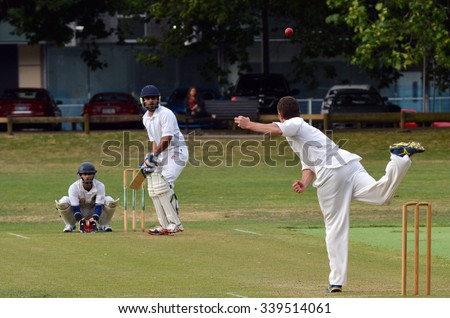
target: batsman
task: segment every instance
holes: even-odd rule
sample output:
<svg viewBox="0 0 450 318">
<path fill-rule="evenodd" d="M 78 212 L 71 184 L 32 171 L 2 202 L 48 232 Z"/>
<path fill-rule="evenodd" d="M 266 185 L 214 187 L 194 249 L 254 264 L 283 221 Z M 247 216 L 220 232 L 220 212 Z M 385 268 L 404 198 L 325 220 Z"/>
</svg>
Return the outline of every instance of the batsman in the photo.
<svg viewBox="0 0 450 318">
<path fill-rule="evenodd" d="M 154 205 L 159 223 L 159 225 L 149 230 L 147 234 L 154 235 L 172 235 L 177 232 L 183 231 L 184 229 L 179 217 L 178 208 L 178 201 L 174 191 L 174 184 L 184 168 L 188 160 L 188 149 L 185 143 L 184 137 L 180 131 L 175 114 L 169 109 L 160 105 L 160 99 L 161 95 L 159 89 L 152 85 L 147 85 L 142 90 L 140 96 L 140 102 L 146 111 L 143 117 L 143 123 L 147 131 L 148 136 L 152 146 L 152 150 L 146 156 L 142 165 L 147 176 L 148 193 L 152 200 Z"/>
</svg>

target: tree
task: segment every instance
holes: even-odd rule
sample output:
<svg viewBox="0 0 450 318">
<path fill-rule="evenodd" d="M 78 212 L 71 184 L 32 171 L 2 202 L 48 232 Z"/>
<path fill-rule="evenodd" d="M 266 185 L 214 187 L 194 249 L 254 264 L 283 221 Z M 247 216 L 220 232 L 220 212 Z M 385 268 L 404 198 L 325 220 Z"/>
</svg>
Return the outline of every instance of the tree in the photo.
<svg viewBox="0 0 450 318">
<path fill-rule="evenodd" d="M 142 53 L 138 56 L 139 60 L 152 65 L 160 65 L 166 57 L 184 57 L 200 54 L 206 58 L 199 67 L 199 71 L 206 78 L 215 78 L 219 75 L 219 81 L 225 84 L 229 70 L 223 63 L 225 59 L 230 63 L 240 63 L 240 69 L 247 69 L 248 54 L 247 49 L 253 42 L 253 35 L 259 34 L 261 26 L 258 11 L 254 9 L 256 1 L 225 0 L 207 1 L 181 0 L 164 0 L 160 1 L 150 1 L 145 8 L 149 20 L 159 24 L 161 36 L 150 35 L 141 39 L 139 43 L 154 49 L 149 53 Z M 217 59 L 218 54 L 221 58 Z"/>
<path fill-rule="evenodd" d="M 236 64 L 241 71 L 250 71 L 248 49 L 253 44 L 255 36 L 262 35 L 262 7 L 266 8 L 269 15 L 278 19 L 290 19 L 296 31 L 291 43 L 300 43 L 303 47 L 292 60 L 293 70 L 290 78 L 295 81 L 300 80 L 312 89 L 318 85 L 317 70 L 322 67 L 329 78 L 337 76 L 334 67 L 328 64 L 316 62 L 315 57 L 330 57 L 349 54 L 353 49 L 348 33 L 350 29 L 343 22 L 339 27 L 325 23 L 325 18 L 330 12 L 324 0 L 320 0 L 313 3 L 307 0 L 290 1 L 286 0 L 221 0 L 209 1 L 187 0 L 99 0 L 95 1 L 83 0 L 25 0 L 0 0 L 1 7 L 0 20 L 7 21 L 16 28 L 16 34 L 25 35 L 30 44 L 46 41 L 61 46 L 71 40 L 74 31 L 68 26 L 72 21 L 85 27 L 78 35 L 88 46 L 81 56 L 93 70 L 103 68 L 107 64 L 100 62 L 100 52 L 94 40 L 106 37 L 114 32 L 121 38 L 120 30 L 107 30 L 101 18 L 106 14 L 113 15 L 117 13 L 133 15 L 139 20 L 142 13 L 146 14 L 145 22 L 159 23 L 159 32 L 142 38 L 139 43 L 151 49 L 138 54 L 138 61 L 155 66 L 161 65 L 167 57 L 184 57 L 201 54 L 206 57 L 198 67 L 201 74 L 206 78 L 219 78 L 219 83 L 228 84 L 229 64 Z M 336 32 L 345 40 L 336 42 Z M 277 27 L 270 25 L 272 32 Z"/>
<path fill-rule="evenodd" d="M 78 35 L 87 46 L 81 56 L 93 71 L 107 66 L 100 59 L 100 51 L 95 41 L 113 34 L 121 36 L 120 30 L 107 28 L 102 18 L 107 15 L 114 16 L 118 13 L 132 15 L 139 19 L 145 14 L 143 21 L 159 24 L 158 32 L 142 38 L 138 43 L 151 49 L 138 54 L 138 61 L 153 65 L 161 65 L 168 56 L 182 58 L 200 54 L 205 57 L 198 70 L 206 79 L 219 78 L 221 84 L 228 84 L 226 80 L 229 73 L 229 64 L 236 64 L 241 71 L 249 70 L 248 48 L 253 44 L 255 35 L 260 35 L 262 31 L 262 7 L 266 8 L 269 15 L 278 21 L 289 21 L 295 30 L 295 34 L 291 41 L 301 45 L 301 49 L 292 58 L 293 71 L 290 75 L 291 80 L 303 82 L 308 88 L 313 89 L 319 85 L 317 77 L 321 68 L 327 78 L 336 78 L 337 74 L 332 64 L 325 61 L 330 58 L 340 56 L 358 65 L 379 82 L 380 87 L 388 85 L 398 79 L 402 71 L 419 66 L 425 61 L 430 77 L 443 90 L 449 86 L 450 59 L 449 18 L 449 0 L 319 0 L 312 2 L 308 0 L 217 0 L 212 1 L 182 0 L 0 0 L 0 21 L 7 21 L 16 28 L 16 34 L 25 35 L 30 44 L 46 41 L 62 46 L 73 38 L 73 31 L 69 26 L 72 22 L 85 27 Z M 270 26 L 271 31 L 282 31 L 283 26 Z M 337 79 L 342 83 L 347 79 Z"/>
<path fill-rule="evenodd" d="M 112 34 L 116 30 L 107 28 L 102 19 L 105 14 L 114 15 L 128 4 L 126 2 L 118 0 L 99 0 L 95 1 L 87 0 L 30 0 L 26 1 L 20 0 L 0 0 L 0 21 L 4 21 L 10 23 L 15 29 L 14 33 L 17 35 L 25 35 L 29 44 L 37 44 L 40 42 L 48 42 L 53 43 L 58 46 L 63 46 L 72 40 L 75 31 L 70 27 L 71 23 L 75 23 L 84 27 L 82 31 L 78 32 L 77 37 L 83 39 L 89 39 L 86 49 L 82 53 L 82 58 L 92 70 L 101 69 L 107 65 L 99 60 L 100 52 L 95 41 L 98 39 L 105 38 Z"/>
<path fill-rule="evenodd" d="M 351 27 L 354 33 L 352 40 L 356 47 L 355 51 L 352 57 L 352 62 L 359 65 L 370 73 L 377 73 L 380 68 L 391 68 L 395 78 L 400 72 L 415 66 L 421 66 L 429 72 L 423 76 L 426 80 L 429 76 L 434 79 L 442 92 L 449 88 L 450 53 L 450 42 L 449 31 L 450 27 L 449 14 L 449 0 L 389 0 L 383 1 L 369 0 L 365 1 L 327 0 L 327 4 L 338 12 L 329 16 L 328 21 L 334 23 L 344 22 Z"/>
<path fill-rule="evenodd" d="M 295 81 L 299 80 L 312 89 L 319 85 L 317 78 L 318 69 L 323 68 L 327 77 L 331 78 L 337 76 L 334 67 L 329 64 L 316 62 L 315 58 L 320 57 L 326 58 L 349 54 L 353 49 L 352 43 L 348 40 L 350 28 L 342 22 L 339 27 L 327 24 L 325 20 L 330 11 L 324 0 L 313 2 L 305 0 L 292 1 L 284 0 L 226 0 L 206 1 L 184 0 L 162 0 L 158 1 L 150 1 L 147 6 L 144 4 L 149 19 L 160 24 L 162 36 L 146 36 L 140 43 L 148 46 L 153 49 L 151 53 L 140 54 L 140 60 L 153 65 L 158 65 L 168 56 L 185 57 L 194 54 L 211 53 L 212 58 L 205 60 L 200 70 L 206 77 L 219 76 L 225 84 L 229 70 L 216 59 L 212 53 L 219 52 L 219 56 L 224 56 L 230 64 L 237 64 L 240 71 L 249 70 L 247 47 L 253 45 L 255 35 L 259 36 L 262 31 L 262 9 L 266 8 L 269 15 L 276 19 L 292 21 L 296 33 L 291 43 L 301 43 L 302 49 L 292 58 L 293 70 L 290 78 Z M 271 25 L 269 29 L 283 33 L 282 26 L 275 26 Z M 344 41 L 336 41 L 336 32 L 342 37 Z"/>
</svg>

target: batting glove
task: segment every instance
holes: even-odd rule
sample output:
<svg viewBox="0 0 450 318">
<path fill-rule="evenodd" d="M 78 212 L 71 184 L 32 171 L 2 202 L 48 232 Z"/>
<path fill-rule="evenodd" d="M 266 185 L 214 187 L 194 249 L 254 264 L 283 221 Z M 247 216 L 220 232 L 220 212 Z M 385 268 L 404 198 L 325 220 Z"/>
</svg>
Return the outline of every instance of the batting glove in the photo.
<svg viewBox="0 0 450 318">
<path fill-rule="evenodd" d="M 156 167 L 155 163 L 154 165 L 153 163 L 152 166 L 148 166 L 145 162 L 145 161 L 140 164 L 140 168 L 142 168 L 143 173 L 146 175 L 148 175 L 155 171 Z"/>
<path fill-rule="evenodd" d="M 144 159 L 144 163 L 149 167 L 153 167 L 157 165 L 158 163 L 158 153 L 148 153 Z"/>
<path fill-rule="evenodd" d="M 148 175 L 154 172 L 156 168 L 156 166 L 152 167 L 145 166 L 144 168 L 143 166 L 143 173 L 146 175 Z"/>
</svg>

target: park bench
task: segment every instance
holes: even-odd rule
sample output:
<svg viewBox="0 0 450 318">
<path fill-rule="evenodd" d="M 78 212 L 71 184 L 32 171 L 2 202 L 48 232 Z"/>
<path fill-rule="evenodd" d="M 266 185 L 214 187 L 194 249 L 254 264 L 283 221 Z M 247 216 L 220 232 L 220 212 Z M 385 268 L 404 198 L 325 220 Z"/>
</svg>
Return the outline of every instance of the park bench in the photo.
<svg viewBox="0 0 450 318">
<path fill-rule="evenodd" d="M 240 115 L 248 117 L 254 121 L 259 121 L 259 104 L 257 100 L 244 100 L 240 101 L 222 100 L 207 100 L 205 103 L 205 108 L 207 112 L 216 116 L 214 120 L 212 117 L 192 118 L 191 116 L 183 114 L 178 114 L 177 117 L 178 121 L 183 123 L 187 133 L 189 130 L 189 126 L 195 127 L 195 123 L 224 123 L 225 121 L 227 129 L 235 129 L 234 118 Z"/>
</svg>

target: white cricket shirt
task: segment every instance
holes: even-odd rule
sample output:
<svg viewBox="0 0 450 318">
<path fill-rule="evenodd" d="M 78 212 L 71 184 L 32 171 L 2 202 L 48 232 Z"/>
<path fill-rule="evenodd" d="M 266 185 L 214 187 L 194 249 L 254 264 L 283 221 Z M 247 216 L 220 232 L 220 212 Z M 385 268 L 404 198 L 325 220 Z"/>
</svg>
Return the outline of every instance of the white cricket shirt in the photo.
<svg viewBox="0 0 450 318">
<path fill-rule="evenodd" d="M 69 188 L 68 192 L 70 203 L 73 207 L 78 205 L 82 208 L 91 208 L 98 204 L 103 205 L 105 202 L 105 187 L 103 183 L 94 178 L 93 181 L 92 187 L 90 191 L 85 190 L 81 179 L 79 179 L 72 184 Z"/>
<path fill-rule="evenodd" d="M 143 123 L 146 129 L 148 134 L 149 140 L 158 144 L 160 143 L 162 137 L 169 136 L 173 137 L 170 143 L 169 148 L 180 147 L 186 146 L 184 137 L 179 128 L 176 117 L 173 112 L 169 109 L 165 107 L 160 105 L 155 111 L 151 117 L 149 111 L 146 112 L 143 117 Z"/>
<path fill-rule="evenodd" d="M 317 174 L 322 168 L 336 168 L 344 165 L 353 160 L 361 160 L 362 158 L 355 154 L 339 148 L 334 142 L 318 129 L 308 124 L 300 117 L 295 117 L 283 122 L 275 122 L 281 130 L 283 135 L 290 145 L 293 150 L 300 159 L 302 164 L 302 170 L 309 169 Z"/>
</svg>

